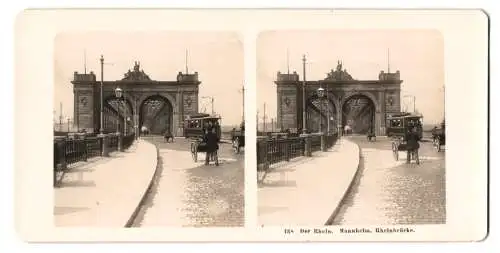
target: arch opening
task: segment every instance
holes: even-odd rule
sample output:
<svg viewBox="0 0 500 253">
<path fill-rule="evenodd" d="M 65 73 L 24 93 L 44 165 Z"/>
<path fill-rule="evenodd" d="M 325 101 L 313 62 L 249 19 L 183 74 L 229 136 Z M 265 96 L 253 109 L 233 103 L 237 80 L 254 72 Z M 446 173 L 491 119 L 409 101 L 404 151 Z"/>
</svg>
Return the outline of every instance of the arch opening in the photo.
<svg viewBox="0 0 500 253">
<path fill-rule="evenodd" d="M 141 131 L 146 130 L 150 134 L 160 135 L 165 133 L 165 132 L 169 131 L 173 134 L 174 133 L 173 124 L 173 107 L 170 101 L 166 97 L 159 95 L 152 95 L 154 96 L 147 97 L 141 104 L 139 108 L 139 128 Z"/>
<path fill-rule="evenodd" d="M 371 131 L 371 132 L 375 132 L 375 103 L 368 96 L 361 94 L 356 94 L 347 99 L 342 106 L 342 126 L 344 127 L 348 125 L 350 128 L 353 134 L 366 134 Z"/>
</svg>

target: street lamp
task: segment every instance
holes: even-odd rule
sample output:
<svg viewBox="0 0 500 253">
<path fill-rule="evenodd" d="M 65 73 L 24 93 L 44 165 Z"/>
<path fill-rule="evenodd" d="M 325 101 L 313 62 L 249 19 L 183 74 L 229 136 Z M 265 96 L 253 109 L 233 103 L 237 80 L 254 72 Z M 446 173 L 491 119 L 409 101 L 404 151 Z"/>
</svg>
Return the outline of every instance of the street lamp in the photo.
<svg viewBox="0 0 500 253">
<path fill-rule="evenodd" d="M 118 100 L 119 102 L 121 98 L 122 97 L 123 91 L 120 87 L 117 87 L 115 90 L 115 96 Z M 117 117 L 118 117 L 117 129 L 117 133 L 121 132 L 119 130 L 119 118 L 120 108 L 118 105 L 118 113 Z"/>
<path fill-rule="evenodd" d="M 302 130 L 303 134 L 305 134 L 307 133 L 306 126 L 306 87 L 306 69 L 305 64 L 306 66 L 306 57 L 304 53 L 302 60 L 303 62 L 303 83 L 302 109 L 303 114 L 302 115 L 303 128 Z"/>
<path fill-rule="evenodd" d="M 319 132 L 323 133 L 322 126 L 322 115 L 321 115 L 323 112 L 323 99 L 325 95 L 325 91 L 321 86 L 319 89 L 318 87 L 317 93 L 320 103 L 320 123 Z"/>
<path fill-rule="evenodd" d="M 118 146 L 118 150 L 120 151 L 124 150 L 122 148 L 122 140 L 120 134 L 119 128 L 119 124 L 120 120 L 119 119 L 120 108 L 119 104 L 121 103 L 118 103 L 117 116 L 117 128 Z M 120 101 L 121 96 L 122 98 L 123 91 L 121 88 L 117 87 L 115 90 L 115 95 L 117 99 L 118 97 L 118 101 Z M 125 118 L 124 116 L 124 120 L 126 120 Z"/>
<path fill-rule="evenodd" d="M 102 54 L 100 59 L 101 67 L 101 73 L 100 92 L 100 132 L 99 130 L 101 137 L 104 133 L 104 125 L 103 127 L 104 121 L 104 109 L 103 102 L 104 104 L 103 95 L 103 71 L 104 59 Z"/>
</svg>

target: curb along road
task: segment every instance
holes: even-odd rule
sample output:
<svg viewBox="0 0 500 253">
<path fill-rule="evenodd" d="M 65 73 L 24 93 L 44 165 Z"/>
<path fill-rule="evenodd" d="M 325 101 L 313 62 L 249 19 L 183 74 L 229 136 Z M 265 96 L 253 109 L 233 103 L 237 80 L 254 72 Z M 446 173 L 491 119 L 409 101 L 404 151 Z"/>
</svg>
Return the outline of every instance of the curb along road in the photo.
<svg viewBox="0 0 500 253">
<path fill-rule="evenodd" d="M 139 225 L 141 216 L 139 215 L 143 209 L 144 206 L 146 201 L 150 196 L 152 194 L 153 186 L 158 179 L 160 174 L 161 174 L 162 168 L 162 164 L 158 161 L 160 160 L 159 149 L 157 145 L 152 144 L 148 142 L 150 145 L 154 145 L 156 150 L 156 159 L 154 164 L 155 168 L 155 170 L 148 184 L 144 193 L 135 209 L 133 211 L 130 217 L 126 223 L 125 226 L 126 228 L 135 227 Z"/>
<path fill-rule="evenodd" d="M 354 183 L 359 177 L 360 168 L 362 167 L 362 159 L 361 155 L 362 155 L 361 149 L 359 145 L 351 141 L 350 142 L 357 146 L 357 154 L 358 152 L 357 161 L 357 167 L 353 177 L 352 178 L 349 184 L 337 206 L 336 206 L 331 215 L 325 223 L 325 226 L 329 226 L 333 225 L 333 223 L 341 208 L 344 204 L 347 197 L 352 190 Z"/>
</svg>

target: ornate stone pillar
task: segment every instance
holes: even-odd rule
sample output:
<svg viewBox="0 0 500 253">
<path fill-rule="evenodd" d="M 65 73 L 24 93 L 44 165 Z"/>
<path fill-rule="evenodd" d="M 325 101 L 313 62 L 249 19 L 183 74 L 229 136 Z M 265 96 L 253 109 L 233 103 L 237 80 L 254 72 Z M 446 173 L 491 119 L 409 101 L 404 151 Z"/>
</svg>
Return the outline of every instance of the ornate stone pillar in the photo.
<svg viewBox="0 0 500 253">
<path fill-rule="evenodd" d="M 193 102 L 195 102 L 195 106 L 194 111 L 197 113 L 199 113 L 199 93 L 198 89 L 195 89 L 195 90 L 194 94 L 195 98 Z"/>
<path fill-rule="evenodd" d="M 184 120 L 184 115 L 183 102 L 184 100 L 183 95 L 183 91 L 181 90 L 179 90 L 177 94 L 177 105 L 178 109 L 177 114 L 178 114 L 177 121 L 175 125 L 177 126 L 177 136 L 183 136 L 183 131 L 182 124 Z"/>
<path fill-rule="evenodd" d="M 380 129 L 379 135 L 385 135 L 386 113 L 386 92 L 384 89 L 383 91 L 379 91 L 379 95 L 380 113 L 380 117 L 381 117 L 380 121 L 380 125 L 379 129 Z"/>
<path fill-rule="evenodd" d="M 283 101 L 282 97 L 282 93 L 279 87 L 277 89 L 277 102 L 278 100 L 277 107 L 277 126 L 282 130 L 283 126 L 283 122 L 282 105 L 282 101 Z"/>
<path fill-rule="evenodd" d="M 375 116 L 375 134 L 378 135 L 382 135 L 381 130 L 381 117 L 382 119 L 380 111 L 376 111 Z"/>
</svg>

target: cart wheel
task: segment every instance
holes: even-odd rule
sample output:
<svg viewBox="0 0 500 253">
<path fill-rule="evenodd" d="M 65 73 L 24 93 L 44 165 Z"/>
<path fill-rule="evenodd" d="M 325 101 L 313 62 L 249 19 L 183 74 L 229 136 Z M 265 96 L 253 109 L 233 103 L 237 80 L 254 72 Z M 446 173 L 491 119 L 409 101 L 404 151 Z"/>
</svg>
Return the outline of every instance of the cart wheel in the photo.
<svg viewBox="0 0 500 253">
<path fill-rule="evenodd" d="M 240 145 L 239 140 L 239 138 L 235 138 L 233 141 L 233 147 L 236 154 L 240 153 L 239 152 Z"/>
<path fill-rule="evenodd" d="M 437 138 L 436 137 L 434 145 L 438 153 L 439 152 L 441 151 L 441 144 L 439 139 Z"/>
<path fill-rule="evenodd" d="M 399 156 L 398 145 L 395 143 L 393 143 L 392 146 L 394 159 L 397 161 L 399 160 Z"/>
<path fill-rule="evenodd" d="M 194 162 L 197 162 L 197 145 L 194 143 L 192 143 L 191 146 L 191 151 L 192 157 Z"/>
</svg>

